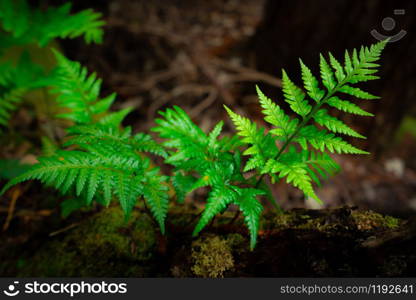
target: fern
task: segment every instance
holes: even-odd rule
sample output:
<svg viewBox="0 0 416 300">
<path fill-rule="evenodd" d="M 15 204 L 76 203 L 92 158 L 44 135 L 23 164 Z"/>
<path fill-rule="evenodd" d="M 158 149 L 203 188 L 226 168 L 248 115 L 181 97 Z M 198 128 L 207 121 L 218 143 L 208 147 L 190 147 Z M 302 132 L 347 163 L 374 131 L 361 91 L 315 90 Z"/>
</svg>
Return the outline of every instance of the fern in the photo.
<svg viewBox="0 0 416 300">
<path fill-rule="evenodd" d="M 188 194 L 205 186 L 209 191 L 205 207 L 193 231 L 195 237 L 213 220 L 216 215 L 225 211 L 230 204 L 236 204 L 241 211 L 250 235 L 250 249 L 255 247 L 260 226 L 259 222 L 263 207 L 259 197 L 271 194 L 263 176 L 269 175 L 273 184 L 277 180 L 283 180 L 301 190 L 306 196 L 321 202 L 314 187 L 340 170 L 331 154 L 369 154 L 344 140 L 343 136 L 361 138 L 365 137 L 331 114 L 329 108 L 361 116 L 373 116 L 345 97 L 371 100 L 377 97 L 355 86 L 355 84 L 379 78 L 375 75 L 378 66 L 376 62 L 387 42 L 383 41 L 374 45 L 345 53 L 342 64 L 330 52 L 327 58 L 320 54 L 320 79 L 300 59 L 300 68 L 303 88 L 298 87 L 283 70 L 282 78 L 284 99 L 294 114 L 288 114 L 257 87 L 257 91 L 264 118 L 271 128 L 267 129 L 225 107 L 237 130 L 237 135 L 230 137 L 221 136 L 223 121 L 219 122 L 208 134 L 199 128 L 182 109 L 176 106 L 161 113 L 152 131 L 157 132 L 164 141 L 160 144 L 144 133 L 133 134 L 130 127 L 123 128 L 120 124 L 130 109 L 109 113 L 110 107 L 115 99 L 115 94 L 99 99 L 101 82 L 94 73 L 89 75 L 87 69 L 55 52 L 58 64 L 52 83 L 59 105 L 66 111 L 58 116 L 71 120 L 73 124 L 68 130 L 63 145 L 67 150 L 58 150 L 45 140 L 45 156 L 39 158 L 39 162 L 10 180 L 2 189 L 1 194 L 14 185 L 27 180 L 37 179 L 65 194 L 71 192 L 77 196 L 62 203 L 65 214 L 84 205 L 90 205 L 94 201 L 107 206 L 113 200 L 117 198 L 127 217 L 131 213 L 138 199 L 143 197 L 164 234 L 168 203 L 168 181 L 173 185 L 178 202 L 183 202 Z M 44 79 L 38 82 L 30 74 L 36 73 L 35 67 L 23 81 L 10 80 L 12 72 L 9 66 L 0 66 L 5 71 L 0 73 L 0 84 L 13 88 L 39 86 L 46 83 Z M 153 167 L 146 153 L 162 156 L 173 168 L 172 177 L 163 176 L 158 167 Z M 7 118 L 16 101 L 10 98 L 9 103 L 0 108 L 0 121 Z M 247 160 L 242 160 L 242 155 L 247 156 Z"/>
<path fill-rule="evenodd" d="M 121 130 L 107 124 L 99 124 L 71 126 L 68 130 L 68 140 L 63 144 L 67 146 L 74 145 L 101 145 L 104 147 L 111 145 L 111 147 L 120 149 L 120 151 L 126 150 L 138 153 L 143 152 L 151 153 L 165 157 L 167 156 L 165 149 L 151 138 L 151 136 L 143 133 L 139 133 L 133 136 L 131 132 L 131 127 L 126 127 L 125 129 Z"/>
<path fill-rule="evenodd" d="M 352 85 L 379 78 L 374 75 L 378 66 L 375 62 L 379 59 L 387 40 L 368 47 L 362 47 L 359 51 L 345 52 L 343 65 L 329 52 L 329 62 L 320 54 L 320 66 L 321 84 L 308 67 L 300 59 L 301 75 L 306 93 L 292 82 L 283 69 L 282 76 L 284 99 L 297 116 L 291 117 L 284 112 L 282 108 L 264 95 L 257 86 L 257 91 L 266 122 L 272 125 L 272 129 L 267 133 L 264 128 L 258 129 L 256 124 L 246 118 L 240 116 L 227 107 L 225 107 L 231 119 L 235 125 L 242 142 L 248 145 L 243 154 L 250 156 L 245 166 L 245 170 L 256 169 L 260 175 L 256 184 L 260 184 L 265 174 L 271 175 L 273 181 L 276 175 L 280 178 L 285 178 L 288 183 L 302 190 L 305 195 L 321 202 L 313 188 L 312 182 L 320 183 L 319 177 L 324 178 L 338 170 L 336 163 L 324 151 L 333 153 L 365 154 L 369 153 L 351 145 L 336 133 L 359 138 L 365 138 L 342 121 L 330 115 L 328 111 L 324 106 L 332 107 L 345 112 L 363 116 L 373 116 L 350 101 L 341 99 L 337 94 L 341 93 L 363 99 L 377 99 L 377 97 Z M 270 137 L 271 141 L 264 143 L 265 137 Z M 300 151 L 294 147 L 297 143 L 300 147 Z M 316 150 L 311 151 L 310 147 Z"/>
<path fill-rule="evenodd" d="M 138 197 L 143 196 L 148 203 L 163 232 L 164 232 L 164 222 L 167 211 L 168 202 L 166 189 L 164 185 L 165 177 L 159 174 L 158 169 L 150 168 L 150 160 L 127 147 L 121 148 L 114 144 L 102 142 L 98 144 L 78 144 L 79 150 L 66 151 L 58 150 L 53 156 L 39 157 L 39 163 L 35 164 L 27 171 L 21 175 L 14 178 L 6 184 L 0 194 L 4 193 L 7 189 L 16 184 L 24 181 L 36 179 L 47 185 L 51 186 L 65 194 L 71 190 L 77 196 L 82 197 L 84 205 L 90 205 L 94 199 L 99 203 L 108 206 L 114 196 L 118 198 L 127 218 L 137 201 Z"/>
<path fill-rule="evenodd" d="M 143 197 L 164 234 L 165 230 L 165 221 L 168 207 L 167 178 L 160 173 L 158 168 L 150 167 L 150 160 L 143 154 L 146 152 L 164 156 L 168 155 L 163 147 L 155 142 L 149 135 L 141 133 L 133 135 L 130 127 L 122 129 L 120 124 L 124 117 L 131 109 L 122 110 L 112 113 L 108 113 L 109 108 L 116 96 L 112 95 L 102 100 L 98 99 L 101 81 L 93 74 L 87 77 L 87 70 L 81 67 L 79 63 L 69 61 L 60 54 L 56 52 L 58 63 L 57 75 L 54 79 L 55 91 L 60 93 L 57 100 L 68 112 L 61 116 L 74 121 L 75 125 L 67 129 L 67 134 L 64 146 L 68 146 L 72 150 L 57 150 L 50 141 L 44 138 L 44 156 L 39 158 L 39 162 L 20 175 L 10 180 L 2 189 L 1 194 L 14 185 L 24 181 L 35 179 L 58 190 L 64 194 L 72 191 L 78 198 L 70 200 L 63 205 L 65 214 L 83 205 L 90 205 L 94 200 L 99 203 L 108 206 L 112 199 L 117 198 L 127 218 L 129 216 L 139 197 Z"/>
<path fill-rule="evenodd" d="M 88 70 L 77 62 L 71 61 L 58 52 L 54 51 L 58 64 L 56 72 L 56 79 L 54 85 L 53 93 L 58 94 L 57 101 L 60 106 L 67 110 L 66 112 L 58 115 L 58 117 L 68 119 L 78 124 L 87 124 L 99 122 L 117 126 L 122 120 L 132 109 L 128 108 L 108 115 L 109 109 L 116 97 L 115 93 L 111 94 L 103 99 L 99 99 L 101 84 L 101 79 L 98 79 L 95 73 L 88 75 Z"/>
<path fill-rule="evenodd" d="M 241 164 L 239 152 L 235 149 L 241 145 L 236 138 L 219 137 L 224 123 L 218 123 L 209 134 L 205 134 L 198 126 L 194 124 L 186 113 L 176 106 L 161 113 L 162 117 L 156 120 L 157 126 L 151 130 L 159 133 L 162 138 L 167 139 L 163 144 L 168 148 L 173 149 L 165 161 L 175 167 L 172 183 L 175 189 L 179 201 L 182 202 L 186 194 L 198 188 L 208 186 L 211 190 L 208 196 L 206 206 L 192 234 L 197 235 L 203 228 L 207 226 L 216 214 L 225 210 L 229 204 L 236 204 L 242 210 L 246 224 L 250 231 L 251 243 L 251 249 L 255 246 L 259 226 L 258 221 L 262 208 L 255 196 L 265 193 L 259 189 L 240 187 L 234 183 L 248 184 L 241 173 Z M 248 122 L 243 125 L 250 127 L 249 132 L 257 132 L 255 126 L 251 128 Z M 250 139 L 250 134 L 245 138 Z"/>
<path fill-rule="evenodd" d="M 29 91 L 50 85 L 53 81 L 52 74 L 47 74 L 42 68 L 42 67 L 32 62 L 30 55 L 26 52 L 24 52 L 15 66 L 7 63 L 0 65 L 0 124 L 6 126 L 7 126 L 11 115 L 18 107 L 23 100 L 23 96 Z"/>
<path fill-rule="evenodd" d="M 59 7 L 50 7 L 45 11 L 30 8 L 26 0 L 0 0 L 0 23 L 5 31 L 11 34 L 12 37 L 5 35 L 0 35 L 0 44 L 4 44 L 8 46 L 35 43 L 44 46 L 50 41 L 55 38 L 75 38 L 83 35 L 86 42 L 90 42 L 101 43 L 103 34 L 102 27 L 105 23 L 101 19 L 101 14 L 88 9 L 75 14 L 70 15 L 71 4 L 67 3 Z"/>
</svg>

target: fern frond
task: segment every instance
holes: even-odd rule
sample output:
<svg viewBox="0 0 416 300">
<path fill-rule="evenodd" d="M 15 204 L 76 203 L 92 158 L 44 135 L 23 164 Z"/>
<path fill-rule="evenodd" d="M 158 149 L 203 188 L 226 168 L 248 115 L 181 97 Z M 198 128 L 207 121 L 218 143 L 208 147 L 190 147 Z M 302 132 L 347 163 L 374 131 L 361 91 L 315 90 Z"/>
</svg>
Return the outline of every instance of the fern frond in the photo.
<svg viewBox="0 0 416 300">
<path fill-rule="evenodd" d="M 320 183 L 316 172 L 324 178 L 326 178 L 325 174 L 333 174 L 340 168 L 327 154 L 317 154 L 313 152 L 304 151 L 298 152 L 292 146 L 289 151 L 281 155 L 279 160 L 271 159 L 267 162 L 262 171 L 264 173 L 277 173 L 278 177 L 282 178 L 286 177 L 286 182 L 300 189 L 305 195 L 315 199 L 318 203 L 322 203 L 318 196 L 315 193 L 313 189 L 312 182 Z"/>
<path fill-rule="evenodd" d="M 305 95 L 302 90 L 298 87 L 290 80 L 288 76 L 284 70 L 282 70 L 282 89 L 284 94 L 285 100 L 290 106 L 293 111 L 303 117 L 309 114 L 311 110 L 311 106 L 309 105 L 307 100 L 305 100 Z"/>
<path fill-rule="evenodd" d="M 305 65 L 301 59 L 299 59 L 301 67 L 302 78 L 304 83 L 304 86 L 310 97 L 317 102 L 319 102 L 324 96 L 325 94 L 326 93 L 319 88 L 319 83 L 315 76 L 314 76 L 309 68 Z"/>
<path fill-rule="evenodd" d="M 208 139 L 208 143 L 209 147 L 214 147 L 217 145 L 216 141 L 222 130 L 224 124 L 223 121 L 219 121 L 221 122 L 218 122 L 210 133 L 209 132 Z"/>
<path fill-rule="evenodd" d="M 344 73 L 344 70 L 342 66 L 334 56 L 329 52 L 330 62 L 331 65 L 335 71 L 335 76 L 338 81 L 338 83 L 342 82 L 346 76 Z"/>
<path fill-rule="evenodd" d="M 165 220 L 167 215 L 168 207 L 168 192 L 167 194 L 168 187 L 165 185 L 167 177 L 158 175 L 158 169 L 154 169 L 147 172 L 144 178 L 142 192 L 145 199 L 148 204 L 153 215 L 159 224 L 162 234 L 166 233 L 165 232 Z"/>
<path fill-rule="evenodd" d="M 257 91 L 266 121 L 277 127 L 268 132 L 274 134 L 273 139 L 284 142 L 280 149 L 274 143 L 269 143 L 262 150 L 263 155 L 259 157 L 260 149 L 260 137 L 264 135 L 264 131 L 249 120 L 238 115 L 226 108 L 242 139 L 248 146 L 244 153 L 251 156 L 246 164 L 245 171 L 257 168 L 264 174 L 268 174 L 273 177 L 276 173 L 281 177 L 287 177 L 287 181 L 303 190 L 305 194 L 317 199 L 311 184 L 312 180 L 318 182 L 316 174 L 306 167 L 307 163 L 303 161 L 291 160 L 284 161 L 288 156 L 287 149 L 295 142 L 299 143 L 304 151 L 308 151 L 308 145 L 320 151 L 356 154 L 369 154 L 353 146 L 337 136 L 310 124 L 311 120 L 333 132 L 359 138 L 366 138 L 340 120 L 328 114 L 327 110 L 322 106 L 327 105 L 343 111 L 359 115 L 368 116 L 373 116 L 351 102 L 339 99 L 335 94 L 339 92 L 365 99 L 375 99 L 376 97 L 356 87 L 352 86 L 355 82 L 375 79 L 374 74 L 378 65 L 374 63 L 379 57 L 387 41 L 383 41 L 368 48 L 363 47 L 358 55 L 357 50 L 352 50 L 352 55 L 347 51 L 344 56 L 344 66 L 329 52 L 329 64 L 322 54 L 320 57 L 320 70 L 322 85 L 326 88 L 326 92 L 320 89 L 318 80 L 307 66 L 300 60 L 301 73 L 305 89 L 308 95 L 315 103 L 312 108 L 303 91 L 292 82 L 284 70 L 282 75 L 283 89 L 285 100 L 293 111 L 302 117 L 301 121 L 292 120 L 284 113 L 282 109 L 265 96 L 257 86 Z M 256 183 L 260 183 L 263 176 L 260 176 Z M 274 155 L 270 148 L 277 149 Z M 289 133 L 285 128 L 290 128 Z"/>
<path fill-rule="evenodd" d="M 65 144 L 66 146 L 73 145 L 84 145 L 89 144 L 98 146 L 102 144 L 111 145 L 116 151 L 120 151 L 147 152 L 159 155 L 163 157 L 167 156 L 165 149 L 159 144 L 153 140 L 151 136 L 143 133 L 139 133 L 133 136 L 131 133 L 131 128 L 127 127 L 123 131 L 116 127 L 97 124 L 91 125 L 83 125 L 73 126 L 68 129 L 69 137 Z"/>
<path fill-rule="evenodd" d="M 358 133 L 348 126 L 345 123 L 338 119 L 328 114 L 326 109 L 319 109 L 313 117 L 314 120 L 320 125 L 325 127 L 329 130 L 335 133 L 339 133 L 359 138 L 365 138 L 364 136 Z"/>
<path fill-rule="evenodd" d="M 366 111 L 362 109 L 357 105 L 351 102 L 345 100 L 341 100 L 341 99 L 335 96 L 332 97 L 327 100 L 327 104 L 342 111 L 353 114 L 363 116 L 374 116 L 373 114 Z"/>
<path fill-rule="evenodd" d="M 253 250 L 256 244 L 257 240 L 257 236 L 259 228 L 259 222 L 261 213 L 263 209 L 262 204 L 255 198 L 259 195 L 263 195 L 266 193 L 261 190 L 250 188 L 243 188 L 238 190 L 240 196 L 235 199 L 235 204 L 238 205 L 244 216 L 244 220 L 249 230 L 250 236 L 250 249 Z"/>
<path fill-rule="evenodd" d="M 200 219 L 195 227 L 193 232 L 193 236 L 197 236 L 202 229 L 207 225 L 208 225 L 212 218 L 218 213 L 224 211 L 227 206 L 232 203 L 237 199 L 238 195 L 235 191 L 231 189 L 224 185 L 220 186 L 215 186 L 209 194 L 207 199 L 207 203 L 202 214 Z"/>
<path fill-rule="evenodd" d="M 117 197 L 126 216 L 129 216 L 139 196 L 144 196 L 150 207 L 153 214 L 160 225 L 162 233 L 164 230 L 164 222 L 167 211 L 167 189 L 164 185 L 165 177 L 159 175 L 157 169 L 148 170 L 149 162 L 137 155 L 133 157 L 113 151 L 111 155 L 102 155 L 97 151 L 84 152 L 80 151 L 57 151 L 54 156 L 38 158 L 39 162 L 24 173 L 10 180 L 3 188 L 0 195 L 12 186 L 24 181 L 36 179 L 47 185 L 51 186 L 65 194 L 71 189 L 75 190 L 75 194 L 83 199 L 85 205 L 89 205 L 94 199 L 99 202 L 108 205 L 113 197 Z"/>
<path fill-rule="evenodd" d="M 260 104 L 263 109 L 262 112 L 265 116 L 264 120 L 276 127 L 269 132 L 277 136 L 283 136 L 287 140 L 290 135 L 295 132 L 296 128 L 298 124 L 298 119 L 294 119 L 290 120 L 289 116 L 287 116 L 281 108 L 269 98 L 265 96 L 258 86 L 256 86 L 256 90 L 258 95 Z"/>
<path fill-rule="evenodd" d="M 328 91 L 330 91 L 335 88 L 335 87 L 337 84 L 334 78 L 334 74 L 333 74 L 332 70 L 328 64 L 326 60 L 322 54 L 320 54 L 320 72 L 323 85 L 327 88 Z"/>
<path fill-rule="evenodd" d="M 378 99 L 381 97 L 375 96 L 356 87 L 352 87 L 348 85 L 343 85 L 343 86 L 339 88 L 339 91 L 358 98 L 370 100 L 374 99 Z"/>
<path fill-rule="evenodd" d="M 90 42 L 101 43 L 103 34 L 102 27 L 105 23 L 101 18 L 101 14 L 88 9 L 75 14 L 70 14 L 71 4 L 67 3 L 59 7 L 50 7 L 45 11 L 30 8 L 26 0 L 0 0 L 0 22 L 4 30 L 11 33 L 15 40 L 15 44 L 30 43 L 37 43 L 41 46 L 45 46 L 51 40 L 55 38 L 75 38 L 83 35 L 86 42 Z"/>
<path fill-rule="evenodd" d="M 2 125 L 7 126 L 7 125 L 12 113 L 18 108 L 18 106 L 22 101 L 22 96 L 28 91 L 25 89 L 20 88 L 18 89 L 12 89 L 11 91 L 7 92 L 2 95 L 0 95 L 0 125 Z"/>
<path fill-rule="evenodd" d="M 206 134 L 197 126 L 193 123 L 189 117 L 183 110 L 176 106 L 174 106 L 173 109 L 167 109 L 166 112 L 159 112 L 164 117 L 154 120 L 159 125 L 151 130 L 157 132 L 163 138 L 169 139 L 170 141 L 164 144 L 168 147 L 174 147 L 181 146 L 181 150 L 185 146 L 190 146 L 194 143 L 194 148 L 200 148 L 200 146 L 206 144 L 207 140 Z"/>
<path fill-rule="evenodd" d="M 241 116 L 235 113 L 230 109 L 228 107 L 224 106 L 233 122 L 238 130 L 237 134 L 243 137 L 241 140 L 243 143 L 251 145 L 243 153 L 243 155 L 250 155 L 254 157 L 253 159 L 249 160 L 249 162 L 245 168 L 245 171 L 261 166 L 270 155 L 274 155 L 277 151 L 276 145 L 274 140 L 270 134 L 264 134 L 264 129 L 257 129 L 257 125 L 253 122 L 248 119 Z"/>
<path fill-rule="evenodd" d="M 312 184 L 312 178 L 309 176 L 308 171 L 306 164 L 289 161 L 282 162 L 282 161 L 269 160 L 266 164 L 263 173 L 277 173 L 279 178 L 283 178 L 286 177 L 286 182 L 298 188 L 306 195 L 314 199 L 319 203 L 323 203 L 314 192 Z"/>
<path fill-rule="evenodd" d="M 87 69 L 77 62 L 71 61 L 58 52 L 54 51 L 58 64 L 53 92 L 58 94 L 57 101 L 60 106 L 68 110 L 66 113 L 59 114 L 58 117 L 65 118 L 80 124 L 89 124 L 99 121 L 108 110 L 115 99 L 116 93 L 111 94 L 103 99 L 99 99 L 101 84 L 101 79 L 98 79 L 95 73 L 88 75 Z"/>
<path fill-rule="evenodd" d="M 257 142 L 258 136 L 258 132 L 256 124 L 248 119 L 241 116 L 232 111 L 231 109 L 224 105 L 225 108 L 231 119 L 236 127 L 238 135 L 243 137 L 242 142 L 249 144 L 253 144 Z"/>
<path fill-rule="evenodd" d="M 331 133 L 329 133 L 324 130 L 320 130 L 312 125 L 304 127 L 300 130 L 298 135 L 294 139 L 294 141 L 299 142 L 303 149 L 308 149 L 307 145 L 309 144 L 317 150 L 322 151 L 328 150 L 332 153 L 344 154 L 369 154 L 368 152 L 364 151 L 353 146 L 352 145 Z"/>
<path fill-rule="evenodd" d="M 53 82 L 52 76 L 50 74 L 46 74 L 40 65 L 35 64 L 31 59 L 29 53 L 25 51 L 20 57 L 16 65 L 6 63 L 0 65 L 0 124 L 6 126 L 12 114 L 23 100 L 24 95 L 31 90 L 47 86 Z"/>
</svg>

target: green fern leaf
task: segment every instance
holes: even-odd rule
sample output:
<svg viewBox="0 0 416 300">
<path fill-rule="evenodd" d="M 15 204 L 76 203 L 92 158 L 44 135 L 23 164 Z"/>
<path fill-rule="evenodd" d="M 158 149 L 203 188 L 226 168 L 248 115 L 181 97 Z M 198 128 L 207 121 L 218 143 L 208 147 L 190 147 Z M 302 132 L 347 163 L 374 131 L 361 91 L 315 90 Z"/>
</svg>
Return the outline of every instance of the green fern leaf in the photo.
<svg viewBox="0 0 416 300">
<path fill-rule="evenodd" d="M 25 89 L 20 89 L 22 88 L 18 89 L 14 89 L 2 95 L 0 95 L 0 124 L 6 126 L 7 126 L 12 113 L 16 110 L 18 106 L 22 101 L 22 96 L 28 91 Z"/>
<path fill-rule="evenodd" d="M 105 23 L 101 18 L 101 14 L 93 11 L 89 9 L 81 11 L 75 14 L 70 14 L 71 4 L 67 3 L 59 7 L 50 7 L 46 10 L 34 9 L 30 8 L 26 0 L 0 0 L 0 23 L 5 31 L 11 33 L 14 40 L 10 44 L 27 44 L 36 42 L 42 47 L 48 44 L 48 42 L 57 37 L 64 38 L 75 38 L 83 35 L 85 40 L 88 44 L 92 42 L 101 43 L 103 34 L 102 27 Z"/>
<path fill-rule="evenodd" d="M 344 73 L 342 65 L 337 61 L 329 51 L 330 62 L 332 67 L 334 68 L 335 72 L 335 76 L 337 79 L 339 84 L 340 83 L 344 80 L 345 76 L 346 77 Z"/>
<path fill-rule="evenodd" d="M 325 151 L 326 149 L 332 153 L 336 153 L 343 154 L 341 153 L 352 154 L 370 154 L 367 152 L 359 149 L 351 145 L 345 141 L 331 133 L 329 133 L 324 130 L 319 130 L 314 126 L 310 125 L 305 127 L 300 130 L 298 136 L 294 140 L 300 143 L 303 149 L 308 149 L 307 144 L 309 143 L 315 150 Z"/>
<path fill-rule="evenodd" d="M 344 60 L 344 68 L 347 75 L 351 75 L 353 73 L 354 69 L 353 63 L 349 54 L 347 50 L 345 51 Z"/>
<path fill-rule="evenodd" d="M 223 185 L 224 186 L 215 186 L 208 196 L 207 203 L 199 221 L 198 222 L 193 232 L 193 236 L 197 236 L 202 229 L 207 225 L 208 225 L 212 218 L 219 212 L 223 211 L 227 206 L 235 201 L 238 195 L 235 191 Z"/>
<path fill-rule="evenodd" d="M 270 99 L 264 95 L 257 85 L 256 88 L 260 103 L 263 110 L 262 112 L 265 116 L 265 120 L 269 123 L 275 126 L 270 132 L 277 136 L 282 136 L 286 139 L 294 132 L 298 123 L 297 119 L 290 120 L 290 119 L 284 112 L 281 108 Z"/>
<path fill-rule="evenodd" d="M 342 111 L 353 114 L 363 116 L 374 116 L 374 115 L 362 109 L 358 106 L 348 101 L 339 99 L 339 98 L 335 96 L 328 99 L 327 104 Z"/>
<path fill-rule="evenodd" d="M 147 152 L 156 154 L 166 158 L 167 154 L 162 146 L 154 141 L 151 136 L 143 133 L 139 133 L 134 136 L 131 135 L 131 128 L 128 127 L 122 131 L 115 127 L 98 124 L 94 124 L 92 125 L 85 125 L 73 126 L 68 129 L 69 135 L 69 140 L 67 140 L 65 144 L 66 146 L 73 145 L 79 145 L 84 146 L 88 144 L 91 145 L 99 145 L 103 147 L 109 146 L 111 145 L 114 151 L 118 151 Z"/>
<path fill-rule="evenodd" d="M 3 188 L 0 194 L 4 193 L 7 189 L 16 184 L 28 180 L 36 179 L 65 193 L 72 187 L 74 188 L 77 196 L 82 196 L 85 200 L 85 204 L 89 204 L 93 199 L 100 200 L 104 197 L 107 204 L 113 192 L 119 199 L 124 212 L 128 216 L 141 193 L 143 188 L 142 181 L 144 170 L 147 166 L 139 156 L 135 158 L 125 157 L 121 154 L 115 153 L 111 156 L 103 156 L 93 152 L 67 151 L 58 151 L 55 156 L 39 158 L 39 163 L 34 165 L 27 171 L 21 175 L 10 180 Z M 101 188 L 103 188 L 106 195 L 101 194 Z M 108 178 L 115 180 L 108 180 Z"/>
<path fill-rule="evenodd" d="M 322 54 L 320 54 L 320 71 L 323 85 L 327 88 L 328 92 L 329 91 L 333 90 L 336 86 L 337 84 L 334 78 L 333 72 Z"/>
<path fill-rule="evenodd" d="M 48 86 L 53 80 L 50 74 L 46 74 L 41 67 L 33 62 L 28 52 L 23 52 L 19 59 L 18 63 L 15 66 L 10 64 L 4 64 L 0 65 L 0 124 L 6 126 L 12 114 L 23 100 L 24 95 L 28 92 L 34 89 Z"/>
<path fill-rule="evenodd" d="M 256 244 L 257 240 L 257 235 L 259 228 L 259 222 L 261 213 L 263 209 L 262 205 L 256 198 L 256 196 L 265 194 L 264 191 L 256 189 L 248 188 L 238 189 L 239 197 L 236 198 L 235 202 L 239 207 L 243 214 L 245 222 L 249 230 L 250 236 L 250 249 L 253 250 Z"/>
<path fill-rule="evenodd" d="M 368 100 L 374 99 L 378 99 L 381 97 L 375 96 L 373 95 L 360 89 L 360 88 L 348 86 L 349 85 L 345 85 L 341 87 L 340 86 L 339 91 L 353 96 L 354 96 L 358 98 L 365 99 L 370 99 Z"/>
<path fill-rule="evenodd" d="M 95 73 L 88 75 L 87 69 L 82 67 L 78 62 L 71 61 L 58 52 L 54 51 L 58 64 L 53 92 L 58 94 L 57 101 L 60 106 L 68 110 L 66 113 L 59 114 L 58 117 L 66 118 L 79 124 L 90 124 L 100 120 L 108 109 L 115 99 L 115 94 L 112 94 L 100 101 L 99 97 L 102 80 L 97 78 Z M 127 111 L 122 111 L 122 118 Z M 110 123 L 107 118 L 107 124 Z"/>
<path fill-rule="evenodd" d="M 288 102 L 292 110 L 296 113 L 303 117 L 304 117 L 311 111 L 311 107 L 305 99 L 305 95 L 302 90 L 298 87 L 290 80 L 288 76 L 284 70 L 282 70 L 282 88 L 285 97 L 285 101 Z"/>
<path fill-rule="evenodd" d="M 168 207 L 168 196 L 167 191 L 169 187 L 165 186 L 166 177 L 158 175 L 158 169 L 153 169 L 152 171 L 147 173 L 144 180 L 143 184 L 143 188 L 142 192 L 145 199 L 148 204 L 153 215 L 159 224 L 162 234 L 166 233 L 165 232 L 165 220 L 167 215 Z"/>
<path fill-rule="evenodd" d="M 315 199 L 318 203 L 322 203 L 318 196 L 314 192 L 312 184 L 312 179 L 308 173 L 308 168 L 306 164 L 297 162 L 298 161 L 285 160 L 285 155 L 281 155 L 282 159 L 278 161 L 271 159 L 267 162 L 262 172 L 265 173 L 277 173 L 280 179 L 286 177 L 286 182 L 300 189 L 305 195 Z"/>
<path fill-rule="evenodd" d="M 301 59 L 299 59 L 301 67 L 302 78 L 304 83 L 304 86 L 310 97 L 317 102 L 318 102 L 324 97 L 325 93 L 325 92 L 320 89 L 319 90 L 319 85 L 318 81 L 309 68 L 305 65 Z"/>
<path fill-rule="evenodd" d="M 338 119 L 328 114 L 326 109 L 321 109 L 317 111 L 317 112 L 313 117 L 316 122 L 320 125 L 325 127 L 331 131 L 336 133 L 340 133 L 351 136 L 359 138 L 364 138 L 366 137 L 358 133 L 352 129 L 344 123 Z"/>
</svg>

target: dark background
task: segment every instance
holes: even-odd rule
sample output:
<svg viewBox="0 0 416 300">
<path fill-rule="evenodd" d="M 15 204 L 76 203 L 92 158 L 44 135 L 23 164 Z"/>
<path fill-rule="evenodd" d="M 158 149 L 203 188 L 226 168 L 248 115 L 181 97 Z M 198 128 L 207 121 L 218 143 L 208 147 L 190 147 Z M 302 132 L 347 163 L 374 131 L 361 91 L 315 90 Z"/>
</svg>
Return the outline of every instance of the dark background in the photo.
<svg viewBox="0 0 416 300">
<path fill-rule="evenodd" d="M 222 107 L 224 103 L 261 123 L 262 118 L 253 86 L 258 83 L 266 93 L 276 101 L 283 101 L 280 86 L 281 69 L 285 68 L 292 79 L 300 85 L 299 56 L 318 75 L 319 53 L 332 52 L 337 58 L 342 58 L 345 50 L 378 42 L 370 33 L 373 29 L 386 36 L 393 36 L 404 29 L 407 33 L 401 40 L 388 44 L 381 61 L 380 80 L 364 84 L 365 88 L 374 94 L 381 96 L 380 100 L 358 103 L 365 109 L 375 114 L 375 118 L 338 115 L 360 133 L 369 136 L 367 140 L 350 140 L 353 144 L 371 151 L 372 155 L 363 157 L 343 155 L 337 158 L 343 167 L 343 172 L 324 184 L 318 192 L 327 206 L 357 205 L 396 215 L 411 215 L 416 207 L 416 160 L 414 155 L 416 130 L 415 83 L 416 43 L 414 38 L 416 10 L 414 1 L 343 1 L 306 0 L 302 1 L 250 0 L 205 1 L 201 0 L 151 0 L 135 1 L 120 0 L 116 1 L 73 1 L 74 11 L 89 8 L 102 12 L 107 23 L 103 45 L 86 45 L 81 39 L 61 41 L 62 50 L 71 58 L 79 61 L 104 79 L 104 93 L 115 91 L 119 95 L 116 107 L 135 106 L 136 110 L 126 119 L 128 124 L 145 131 L 154 125 L 153 121 L 159 110 L 176 104 L 184 108 L 198 125 L 207 130 L 216 122 L 227 117 Z M 277 201 L 285 207 L 304 206 L 301 193 L 282 183 L 275 188 Z M 382 22 L 387 16 L 394 19 L 395 27 L 390 30 L 383 29 Z M 33 1 L 44 6 L 64 3 L 66 1 Z M 405 15 L 394 15 L 394 9 L 405 9 Z M 232 133 L 234 129 L 228 121 L 225 132 Z"/>
</svg>

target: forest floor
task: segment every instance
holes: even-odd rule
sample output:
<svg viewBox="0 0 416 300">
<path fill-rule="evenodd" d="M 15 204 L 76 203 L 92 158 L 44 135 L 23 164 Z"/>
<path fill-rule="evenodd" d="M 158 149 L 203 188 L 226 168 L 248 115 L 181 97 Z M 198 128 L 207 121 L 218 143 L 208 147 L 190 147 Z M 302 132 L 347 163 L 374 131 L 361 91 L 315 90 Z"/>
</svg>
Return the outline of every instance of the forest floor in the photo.
<svg viewBox="0 0 416 300">
<path fill-rule="evenodd" d="M 198 210 L 184 207 L 171 210 L 168 217 L 166 236 L 162 236 L 149 215 L 141 209 L 137 209 L 126 223 L 122 212 L 117 206 L 88 214 L 78 213 L 66 227 L 49 234 L 47 240 L 38 233 L 22 245 L 13 247 L 9 242 L 0 254 L 0 272 L 5 276 L 46 277 L 203 277 L 334 277 L 416 276 L 416 223 L 349 207 L 320 210 L 296 209 L 280 214 L 267 213 L 263 216 L 257 247 L 250 252 L 248 236 L 242 218 L 235 219 L 233 213 L 227 212 L 217 217 L 199 237 L 192 238 L 192 228 L 198 217 Z"/>
</svg>

